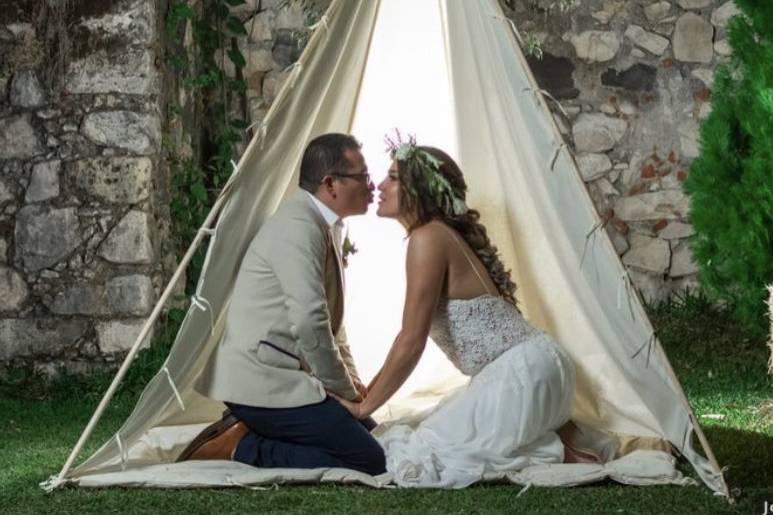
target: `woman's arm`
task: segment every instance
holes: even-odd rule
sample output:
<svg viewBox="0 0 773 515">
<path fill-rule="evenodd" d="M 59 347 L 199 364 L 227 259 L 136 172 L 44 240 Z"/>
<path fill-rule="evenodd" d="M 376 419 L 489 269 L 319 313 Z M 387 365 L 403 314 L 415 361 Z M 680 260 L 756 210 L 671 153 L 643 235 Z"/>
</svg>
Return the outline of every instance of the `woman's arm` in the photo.
<svg viewBox="0 0 773 515">
<path fill-rule="evenodd" d="M 424 350 L 431 323 L 443 286 L 448 265 L 444 242 L 444 235 L 438 232 L 438 228 L 428 225 L 414 231 L 408 245 L 406 264 L 407 280 L 406 295 L 401 329 L 388 354 L 384 364 L 369 388 L 367 398 L 361 403 L 343 403 L 358 419 L 369 416 L 385 403 L 402 385 L 414 369 Z"/>
</svg>

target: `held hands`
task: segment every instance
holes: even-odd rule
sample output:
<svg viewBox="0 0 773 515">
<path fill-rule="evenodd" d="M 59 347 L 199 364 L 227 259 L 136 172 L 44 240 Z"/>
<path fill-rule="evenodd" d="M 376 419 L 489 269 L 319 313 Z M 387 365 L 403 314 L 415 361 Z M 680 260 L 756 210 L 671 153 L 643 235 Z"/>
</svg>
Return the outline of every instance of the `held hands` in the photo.
<svg viewBox="0 0 773 515">
<path fill-rule="evenodd" d="M 367 387 L 356 378 L 352 378 L 353 383 L 356 390 L 358 392 L 361 399 L 364 400 L 368 393 L 368 391 Z"/>
</svg>

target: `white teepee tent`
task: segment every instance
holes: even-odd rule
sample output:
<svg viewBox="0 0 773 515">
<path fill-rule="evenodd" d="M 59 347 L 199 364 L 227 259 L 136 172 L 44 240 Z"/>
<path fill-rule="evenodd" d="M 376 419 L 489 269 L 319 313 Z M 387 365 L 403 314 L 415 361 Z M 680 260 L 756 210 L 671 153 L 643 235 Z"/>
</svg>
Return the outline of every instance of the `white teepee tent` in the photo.
<svg viewBox="0 0 773 515">
<path fill-rule="evenodd" d="M 131 415 L 116 434 L 80 466 L 71 468 L 171 289 L 170 284 L 60 474 L 43 485 L 49 489 L 68 483 L 82 486 L 137 485 L 164 487 L 258 484 L 292 481 L 357 481 L 377 486 L 389 481 L 387 476 L 372 477 L 344 469 L 316 470 L 259 469 L 232 462 L 173 462 L 184 446 L 206 424 L 220 416 L 223 406 L 196 393 L 192 386 L 223 331 L 224 314 L 243 251 L 266 218 L 295 187 L 301 152 L 310 138 L 325 132 L 351 132 L 364 142 L 364 154 L 375 172 L 383 134 L 396 126 L 418 133 L 419 141 L 448 149 L 465 171 L 470 189 L 469 204 L 481 210 L 483 220 L 515 276 L 520 304 L 529 320 L 552 335 L 570 354 L 579 368 L 573 419 L 613 435 L 620 445 L 614 460 L 602 465 L 561 464 L 528 468 L 507 477 L 520 484 L 573 485 L 607 478 L 634 484 L 690 483 L 676 471 L 667 444 L 687 458 L 710 489 L 729 497 L 725 480 L 624 268 L 612 246 L 519 47 L 516 29 L 503 15 L 497 0 L 334 0 L 311 39 L 192 246 L 209 237 L 209 250 L 197 291 L 167 361 L 143 393 Z M 435 403 L 439 389 L 429 386 L 433 375 L 417 373 L 414 385 L 425 390 L 395 403 L 380 414 L 388 421 Z M 365 336 L 376 314 L 367 308 L 369 300 L 360 296 L 356 305 L 367 307 L 357 316 L 346 315 L 353 354 L 359 355 L 357 331 Z M 695 451 L 692 435 L 697 436 L 707 458 Z M 393 263 L 393 277 L 401 274 L 401 263 Z"/>
</svg>

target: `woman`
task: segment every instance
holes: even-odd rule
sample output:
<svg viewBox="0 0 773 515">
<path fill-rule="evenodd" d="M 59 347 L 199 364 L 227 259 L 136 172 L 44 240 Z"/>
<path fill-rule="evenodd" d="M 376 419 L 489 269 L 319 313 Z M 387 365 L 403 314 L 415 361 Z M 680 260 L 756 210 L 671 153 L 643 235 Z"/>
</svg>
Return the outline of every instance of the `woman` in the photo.
<svg viewBox="0 0 773 515">
<path fill-rule="evenodd" d="M 378 439 L 385 449 L 388 470 L 400 486 L 461 488 L 481 479 L 485 472 L 511 472 L 533 464 L 591 460 L 589 456 L 566 451 L 556 431 L 569 420 L 575 377 L 574 367 L 568 356 L 549 337 L 525 321 L 516 306 L 515 287 L 475 210 L 468 209 L 464 201 L 467 187 L 458 165 L 445 153 L 432 147 L 418 147 L 414 141 L 390 143 L 392 162 L 387 178 L 380 185 L 379 216 L 397 219 L 408 230 L 407 287 L 402 327 L 381 369 L 371 383 L 364 401 L 358 404 L 338 399 L 356 418 L 366 418 L 386 402 L 406 380 L 418 362 L 429 334 L 460 372 L 472 377 L 468 385 L 448 398 L 416 427 L 392 426 Z"/>
</svg>

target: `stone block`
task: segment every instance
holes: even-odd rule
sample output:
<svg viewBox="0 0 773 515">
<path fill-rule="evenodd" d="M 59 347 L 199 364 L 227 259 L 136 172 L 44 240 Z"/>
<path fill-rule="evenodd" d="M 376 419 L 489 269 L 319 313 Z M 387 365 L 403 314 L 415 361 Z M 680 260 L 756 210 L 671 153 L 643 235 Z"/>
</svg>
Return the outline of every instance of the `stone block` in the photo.
<svg viewBox="0 0 773 515">
<path fill-rule="evenodd" d="M 18 357 L 45 354 L 55 354 L 77 342 L 88 329 L 88 322 L 78 320 L 44 319 L 13 319 L 0 319 L 0 361 L 6 361 Z"/>
<path fill-rule="evenodd" d="M 72 285 L 57 293 L 51 302 L 47 302 L 46 305 L 52 313 L 62 315 L 91 315 L 110 314 L 106 304 L 104 289 L 98 285 L 85 284 Z"/>
<path fill-rule="evenodd" d="M 612 164 L 609 158 L 606 154 L 592 153 L 577 156 L 576 161 L 581 175 L 584 181 L 592 181 L 602 176 L 612 168 Z"/>
<path fill-rule="evenodd" d="M 111 262 L 122 264 L 145 264 L 150 263 L 153 257 L 153 250 L 150 237 L 150 228 L 147 213 L 135 210 L 128 212 L 110 232 L 99 248 L 98 255 Z"/>
<path fill-rule="evenodd" d="M 726 57 L 732 55 L 732 49 L 727 39 L 722 39 L 714 43 L 714 50 L 718 55 Z"/>
<path fill-rule="evenodd" d="M 0 312 L 5 311 L 17 311 L 22 305 L 28 297 L 28 289 L 23 277 L 15 269 L 0 265 Z"/>
<path fill-rule="evenodd" d="M 616 216 L 625 222 L 636 221 L 648 221 L 664 219 L 674 220 L 686 217 L 689 211 L 689 199 L 681 190 L 664 190 L 655 192 L 646 193 L 620 198 L 615 202 L 614 209 Z"/>
<path fill-rule="evenodd" d="M 11 184 L 9 179 L 0 178 L 0 204 L 13 201 L 16 199 L 15 187 Z"/>
<path fill-rule="evenodd" d="M 654 304 L 666 300 L 669 294 L 669 289 L 665 282 L 661 274 L 655 274 L 648 272 L 637 270 L 633 268 L 629 268 L 628 273 L 634 286 L 646 303 Z"/>
<path fill-rule="evenodd" d="M 108 202 L 134 204 L 148 198 L 152 177 L 153 162 L 148 158 L 117 157 L 111 158 L 84 159 L 72 162 L 67 169 L 68 177 L 73 177 L 76 185 L 91 195 Z"/>
<path fill-rule="evenodd" d="M 6 240 L 2 238 L 0 238 L 0 263 L 4 264 L 8 262 L 8 256 L 7 252 L 8 248 L 8 244 Z"/>
<path fill-rule="evenodd" d="M 692 76 L 702 81 L 709 89 L 713 89 L 714 75 L 714 70 L 709 68 L 697 68 L 699 69 L 694 69 L 691 73 Z"/>
<path fill-rule="evenodd" d="M 660 231 L 658 235 L 660 238 L 668 240 L 686 238 L 696 234 L 693 225 L 675 221 L 669 223 L 665 228 Z"/>
<path fill-rule="evenodd" d="M 668 270 L 671 257 L 669 243 L 658 238 L 654 238 L 639 234 L 631 233 L 629 240 L 631 246 L 629 250 L 623 255 L 622 260 L 624 264 L 643 270 L 650 272 L 662 274 Z"/>
<path fill-rule="evenodd" d="M 626 237 L 615 229 L 610 225 L 607 225 L 606 230 L 615 249 L 618 255 L 624 254 L 630 247 L 630 246 Z"/>
<path fill-rule="evenodd" d="M 683 157 L 690 159 L 696 158 L 699 154 L 700 150 L 700 140 L 699 127 L 696 121 L 691 119 L 687 119 L 678 126 L 678 133 Z"/>
<path fill-rule="evenodd" d="M 283 8 L 277 10 L 274 24 L 275 28 L 279 30 L 284 29 L 296 31 L 306 29 L 306 19 L 303 2 L 293 1 L 285 4 Z"/>
<path fill-rule="evenodd" d="M 0 155 L 4 159 L 27 159 L 36 156 L 45 152 L 45 148 L 37 132 L 31 124 L 29 114 L 21 114 L 23 115 L 12 116 L 0 119 Z"/>
<path fill-rule="evenodd" d="M 699 269 L 697 265 L 694 261 L 693 255 L 689 245 L 685 242 L 674 246 L 671 263 L 671 267 L 669 271 L 669 275 L 674 278 L 681 277 L 698 273 Z"/>
<path fill-rule="evenodd" d="M 150 50 L 141 48 L 127 48 L 120 52 L 108 52 L 104 49 L 100 49 L 85 57 L 72 62 L 69 66 L 65 81 L 65 88 L 69 94 L 100 94 L 109 93 L 147 95 L 159 93 L 159 80 L 153 54 Z"/>
<path fill-rule="evenodd" d="M 117 277 L 110 280 L 106 283 L 107 305 L 110 313 L 137 316 L 143 316 L 148 314 L 152 310 L 154 299 L 154 295 L 152 283 L 150 277 L 137 274 Z"/>
<path fill-rule="evenodd" d="M 273 40 L 273 35 L 272 28 L 275 22 L 275 13 L 269 10 L 265 10 L 254 16 L 245 23 L 244 27 L 248 34 L 249 39 L 255 42 L 261 42 Z"/>
<path fill-rule="evenodd" d="M 671 10 L 672 6 L 669 2 L 665 1 L 661 1 L 650 4 L 644 7 L 644 12 L 646 17 L 649 22 L 654 23 L 658 22 L 667 16 Z"/>
<path fill-rule="evenodd" d="M 678 0 L 679 6 L 686 10 L 697 9 L 701 9 L 710 6 L 714 0 Z"/>
<path fill-rule="evenodd" d="M 592 30 L 583 32 L 578 35 L 572 35 L 569 39 L 575 48 L 578 58 L 593 62 L 605 62 L 613 59 L 617 53 L 620 47 L 620 41 L 616 33 L 611 31 L 594 31 Z"/>
<path fill-rule="evenodd" d="M 289 71 L 285 72 L 269 72 L 266 76 L 263 82 L 263 98 L 265 102 L 269 104 L 273 102 L 290 73 Z"/>
<path fill-rule="evenodd" d="M 685 13 L 677 20 L 673 37 L 673 47 L 674 56 L 677 60 L 685 62 L 694 62 L 707 63 L 711 62 L 713 55 L 713 34 L 714 30 L 712 25 L 701 17 L 693 13 Z"/>
<path fill-rule="evenodd" d="M 731 17 L 741 14 L 740 10 L 735 4 L 734 0 L 729 0 L 721 6 L 713 11 L 711 18 L 711 23 L 718 28 L 726 28 Z"/>
<path fill-rule="evenodd" d="M 46 100 L 43 88 L 33 70 L 21 70 L 15 74 L 11 83 L 10 94 L 10 101 L 12 105 L 27 108 L 33 108 L 45 104 Z"/>
<path fill-rule="evenodd" d="M 625 120 L 618 119 L 609 117 L 602 114 L 581 114 L 577 119 L 573 127 L 573 135 L 577 152 L 586 152 L 593 153 L 604 152 L 613 148 L 626 132 L 627 124 Z"/>
<path fill-rule="evenodd" d="M 54 160 L 45 162 L 38 163 L 33 166 L 29 185 L 26 192 L 25 198 L 25 202 L 30 203 L 43 201 L 58 196 L 60 191 L 59 184 L 59 173 L 61 166 L 61 160 Z"/>
<path fill-rule="evenodd" d="M 81 127 L 81 132 L 92 141 L 100 145 L 118 147 L 140 155 L 152 154 L 158 151 L 161 135 L 160 120 L 157 115 L 141 114 L 129 111 L 106 111 L 88 114 L 85 118 Z"/>
<path fill-rule="evenodd" d="M 640 63 L 638 63 L 619 73 L 611 68 L 604 72 L 601 77 L 602 84 L 606 86 L 617 87 L 633 91 L 653 91 L 656 82 L 657 68 Z"/>
<path fill-rule="evenodd" d="M 69 255 L 81 242 L 81 230 L 75 208 L 68 208 L 56 209 L 34 204 L 22 208 L 17 212 L 15 231 L 16 253 L 22 258 L 25 268 L 30 271 L 34 271 L 50 267 Z"/>
<path fill-rule="evenodd" d="M 99 348 L 102 353 L 110 354 L 128 351 L 133 345 L 140 333 L 145 323 L 144 319 L 137 320 L 120 320 L 97 323 L 96 328 Z M 149 346 L 152 338 L 152 330 L 143 341 L 140 348 L 145 348 Z"/>
<path fill-rule="evenodd" d="M 663 54 L 669 45 L 669 40 L 661 36 L 648 31 L 637 25 L 630 25 L 627 29 L 624 35 L 636 45 L 644 49 L 657 56 L 663 55 Z"/>
</svg>

